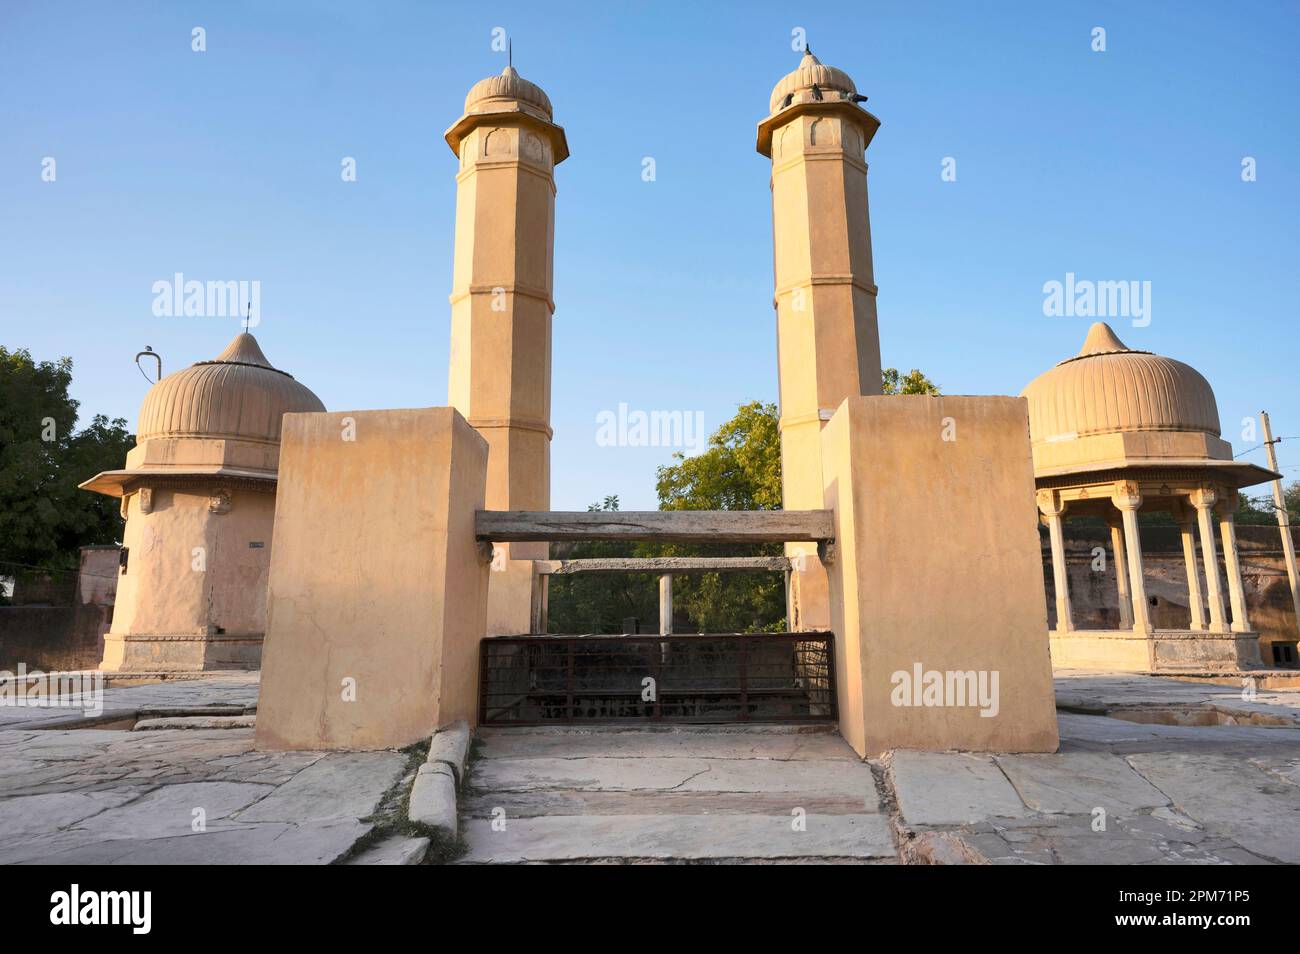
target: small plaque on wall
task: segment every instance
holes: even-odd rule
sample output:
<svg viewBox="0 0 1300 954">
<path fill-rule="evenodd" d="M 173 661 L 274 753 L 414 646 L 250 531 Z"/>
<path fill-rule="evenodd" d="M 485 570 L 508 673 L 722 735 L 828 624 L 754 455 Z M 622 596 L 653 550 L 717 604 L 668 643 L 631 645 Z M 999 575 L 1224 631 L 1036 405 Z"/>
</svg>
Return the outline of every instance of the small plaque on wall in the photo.
<svg viewBox="0 0 1300 954">
<path fill-rule="evenodd" d="M 257 549 L 264 548 L 265 544 L 261 541 L 249 541 L 249 549 Z"/>
</svg>

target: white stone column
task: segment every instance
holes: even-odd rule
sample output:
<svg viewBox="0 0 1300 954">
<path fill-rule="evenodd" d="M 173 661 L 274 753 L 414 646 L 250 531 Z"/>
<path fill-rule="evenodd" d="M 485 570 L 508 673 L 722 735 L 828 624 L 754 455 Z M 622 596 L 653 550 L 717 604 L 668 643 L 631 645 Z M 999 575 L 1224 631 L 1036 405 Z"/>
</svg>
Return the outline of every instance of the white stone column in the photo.
<svg viewBox="0 0 1300 954">
<path fill-rule="evenodd" d="M 1129 587 L 1127 563 L 1125 552 L 1125 538 L 1120 518 L 1116 518 L 1110 522 L 1113 560 L 1115 568 L 1121 629 L 1131 629 L 1133 624 L 1131 597 Z"/>
<path fill-rule="evenodd" d="M 1133 623 L 1132 629 L 1136 632 L 1149 633 L 1153 631 L 1146 598 L 1137 514 L 1142 504 L 1142 498 L 1135 485 L 1120 485 L 1111 499 L 1120 511 L 1123 523 L 1123 534 L 1127 552 Z"/>
<path fill-rule="evenodd" d="M 1056 492 L 1046 491 L 1038 494 L 1038 508 L 1048 519 L 1049 535 L 1051 548 L 1057 620 L 1055 629 L 1059 632 L 1070 631 L 1074 629 L 1068 582 L 1068 568 L 1066 562 L 1063 538 L 1063 515 L 1066 507 Z"/>
<path fill-rule="evenodd" d="M 1235 535 L 1235 523 L 1236 495 L 1232 494 L 1220 506 L 1219 514 L 1220 530 L 1225 559 L 1232 617 L 1231 628 L 1232 632 L 1250 632 L 1250 627 L 1247 611 L 1238 550 Z"/>
<path fill-rule="evenodd" d="M 1209 631 L 1221 633 L 1227 631 L 1226 615 L 1220 578 L 1218 571 L 1218 558 L 1211 513 L 1217 497 L 1213 489 L 1203 488 L 1191 494 L 1191 501 L 1196 510 L 1200 535 L 1210 614 Z"/>
<path fill-rule="evenodd" d="M 1200 573 L 1197 563 L 1194 531 L 1192 517 L 1189 515 L 1178 518 L 1184 556 L 1188 586 L 1190 615 L 1190 629 L 1194 631 L 1204 631 L 1205 625 L 1204 600 L 1200 583 Z"/>
</svg>

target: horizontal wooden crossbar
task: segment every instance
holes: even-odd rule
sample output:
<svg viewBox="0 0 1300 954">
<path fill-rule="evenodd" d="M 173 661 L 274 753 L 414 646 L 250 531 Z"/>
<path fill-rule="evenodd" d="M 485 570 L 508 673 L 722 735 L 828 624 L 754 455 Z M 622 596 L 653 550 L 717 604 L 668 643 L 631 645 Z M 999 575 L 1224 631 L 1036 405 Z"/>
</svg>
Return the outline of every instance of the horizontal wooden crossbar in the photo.
<svg viewBox="0 0 1300 954">
<path fill-rule="evenodd" d="M 638 573 L 671 574 L 717 572 L 760 572 L 764 571 L 783 572 L 790 569 L 790 561 L 785 557 L 673 557 L 633 558 L 600 558 L 536 561 L 537 573 L 544 575 L 569 575 L 583 573 Z"/>
<path fill-rule="evenodd" d="M 516 542 L 587 540 L 652 540 L 676 542 L 719 542 L 742 543 L 815 541 L 820 543 L 834 540 L 832 513 L 827 510 L 712 511 L 570 512 L 494 511 L 476 511 L 476 536 L 481 541 Z"/>
</svg>

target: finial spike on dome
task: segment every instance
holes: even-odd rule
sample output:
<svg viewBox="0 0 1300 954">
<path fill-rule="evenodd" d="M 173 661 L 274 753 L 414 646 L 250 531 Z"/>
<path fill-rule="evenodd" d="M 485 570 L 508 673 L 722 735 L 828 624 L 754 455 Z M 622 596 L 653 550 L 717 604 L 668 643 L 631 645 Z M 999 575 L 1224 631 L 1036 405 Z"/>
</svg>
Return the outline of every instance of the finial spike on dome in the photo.
<svg viewBox="0 0 1300 954">
<path fill-rule="evenodd" d="M 234 362 L 265 367 L 273 369 L 253 335 L 245 330 L 235 337 L 230 343 L 213 361 L 218 362 Z"/>
<path fill-rule="evenodd" d="M 1096 322 L 1091 326 L 1078 356 L 1129 351 L 1130 349 L 1120 340 L 1112 329 L 1105 322 Z"/>
</svg>

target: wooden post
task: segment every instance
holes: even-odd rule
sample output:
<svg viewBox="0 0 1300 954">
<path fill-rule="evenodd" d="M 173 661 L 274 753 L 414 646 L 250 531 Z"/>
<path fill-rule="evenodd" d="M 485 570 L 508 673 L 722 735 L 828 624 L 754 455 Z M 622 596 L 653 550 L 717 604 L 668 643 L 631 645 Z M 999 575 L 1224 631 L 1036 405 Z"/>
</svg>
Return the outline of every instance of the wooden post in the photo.
<svg viewBox="0 0 1300 954">
<path fill-rule="evenodd" d="M 672 574 L 662 574 L 659 579 L 659 633 L 664 636 L 671 635 L 673 631 L 672 622 L 673 611 L 672 590 Z"/>
<path fill-rule="evenodd" d="M 1295 609 L 1297 632 L 1300 633 L 1300 579 L 1297 574 L 1297 562 L 1294 544 L 1289 527 L 1289 516 L 1286 506 L 1281 478 L 1271 481 L 1276 515 L 1280 530 L 1285 562 L 1289 580 L 1292 602 Z M 1261 411 L 1260 416 L 1267 455 L 1270 469 L 1277 472 L 1278 468 L 1268 413 Z"/>
</svg>

